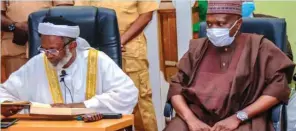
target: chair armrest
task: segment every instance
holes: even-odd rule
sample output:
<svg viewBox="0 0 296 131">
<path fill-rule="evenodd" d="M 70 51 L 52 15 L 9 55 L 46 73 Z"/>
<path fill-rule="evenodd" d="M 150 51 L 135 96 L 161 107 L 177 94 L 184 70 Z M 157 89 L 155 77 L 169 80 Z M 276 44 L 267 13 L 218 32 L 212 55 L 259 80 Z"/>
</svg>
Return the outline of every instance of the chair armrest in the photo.
<svg viewBox="0 0 296 131">
<path fill-rule="evenodd" d="M 164 116 L 167 117 L 171 117 L 173 113 L 173 108 L 171 104 L 170 103 L 166 103 L 164 109 Z"/>
<path fill-rule="evenodd" d="M 171 121 L 173 114 L 173 107 L 170 103 L 166 103 L 164 109 L 164 113 L 165 121 L 167 124 L 170 120 Z"/>
<path fill-rule="evenodd" d="M 275 130 L 276 131 L 285 131 L 287 128 L 287 114 L 286 105 L 282 103 L 279 104 L 272 108 L 271 112 L 272 114 L 272 118 L 273 126 Z M 280 130 L 283 129 L 285 130 Z"/>
</svg>

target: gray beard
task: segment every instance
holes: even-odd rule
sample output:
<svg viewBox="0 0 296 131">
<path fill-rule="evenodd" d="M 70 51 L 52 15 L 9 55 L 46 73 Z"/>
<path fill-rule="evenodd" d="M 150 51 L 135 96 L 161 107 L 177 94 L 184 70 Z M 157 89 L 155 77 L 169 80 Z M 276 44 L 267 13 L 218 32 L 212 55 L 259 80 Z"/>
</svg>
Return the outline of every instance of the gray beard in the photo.
<svg viewBox="0 0 296 131">
<path fill-rule="evenodd" d="M 68 48 L 66 48 L 66 56 L 60 61 L 59 62 L 57 65 L 53 65 L 52 63 L 50 64 L 52 68 L 53 68 L 59 71 L 63 69 L 63 68 L 69 61 L 72 57 L 72 53 L 70 52 Z"/>
</svg>

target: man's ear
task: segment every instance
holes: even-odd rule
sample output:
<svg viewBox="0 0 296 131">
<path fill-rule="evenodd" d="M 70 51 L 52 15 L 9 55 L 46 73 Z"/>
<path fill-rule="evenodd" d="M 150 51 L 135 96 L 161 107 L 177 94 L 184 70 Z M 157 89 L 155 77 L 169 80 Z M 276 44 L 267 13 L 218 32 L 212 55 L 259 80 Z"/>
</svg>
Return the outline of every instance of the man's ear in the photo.
<svg viewBox="0 0 296 131">
<path fill-rule="evenodd" d="M 233 28 L 232 26 L 232 30 L 231 28 L 230 32 L 229 36 L 233 37 L 238 31 L 239 33 L 242 23 L 242 18 L 243 17 L 239 18 L 234 26 Z"/>
<path fill-rule="evenodd" d="M 78 42 L 74 41 L 70 43 L 72 44 L 69 45 L 70 50 L 75 49 L 76 49 L 77 45 L 77 43 Z"/>
<path fill-rule="evenodd" d="M 236 27 L 238 31 L 240 29 L 243 22 L 242 16 L 238 21 L 237 23 L 237 27 Z"/>
</svg>

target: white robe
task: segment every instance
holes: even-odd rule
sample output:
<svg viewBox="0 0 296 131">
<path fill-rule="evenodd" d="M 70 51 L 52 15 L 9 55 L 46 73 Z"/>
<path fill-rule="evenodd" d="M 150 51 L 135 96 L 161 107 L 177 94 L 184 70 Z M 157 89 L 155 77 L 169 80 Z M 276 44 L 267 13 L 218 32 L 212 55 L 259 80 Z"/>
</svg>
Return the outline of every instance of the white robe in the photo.
<svg viewBox="0 0 296 131">
<path fill-rule="evenodd" d="M 64 83 L 60 82 L 60 87 L 63 95 L 64 103 L 72 103 L 71 96 L 69 92 L 70 89 L 74 100 L 73 103 L 78 103 L 83 102 L 87 108 L 93 108 L 102 113 L 114 113 L 131 114 L 138 100 L 138 91 L 133 82 L 117 65 L 112 59 L 102 52 L 98 52 L 98 61 L 97 82 L 96 95 L 89 100 L 85 100 L 87 70 L 88 50 L 86 50 L 77 52 L 77 56 L 74 62 L 68 68 L 64 69 L 67 74 L 65 77 L 65 83 L 69 90 L 65 88 Z M 11 74 L 9 78 L 5 83 L 1 84 L 0 93 L 0 103 L 6 100 L 11 101 L 28 101 L 46 104 L 52 104 L 53 102 L 50 90 L 43 60 L 43 56 L 40 54 L 31 59 L 17 71 Z M 61 70 L 56 73 L 61 76 Z"/>
</svg>

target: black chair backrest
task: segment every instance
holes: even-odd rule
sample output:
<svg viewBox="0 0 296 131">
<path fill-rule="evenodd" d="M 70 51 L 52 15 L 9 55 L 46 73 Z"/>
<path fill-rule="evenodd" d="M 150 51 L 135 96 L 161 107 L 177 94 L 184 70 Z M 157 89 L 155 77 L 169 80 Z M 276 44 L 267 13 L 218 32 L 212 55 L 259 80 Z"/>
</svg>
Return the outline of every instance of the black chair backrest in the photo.
<svg viewBox="0 0 296 131">
<path fill-rule="evenodd" d="M 100 8 L 89 6 L 78 6 L 70 7 L 64 6 L 66 7 L 60 6 L 62 7 L 55 7 L 38 11 L 30 14 L 28 19 L 29 29 L 29 57 L 31 58 L 39 53 L 37 49 L 40 45 L 40 37 L 38 31 L 38 24 L 43 20 L 45 16 L 61 16 L 65 18 L 78 24 L 80 28 L 80 37 L 86 39 L 92 47 L 104 52 L 105 53 L 118 64 L 119 67 L 121 67 L 121 54 L 120 37 L 117 20 L 116 14 L 114 10 L 105 8 Z"/>
<path fill-rule="evenodd" d="M 265 37 L 266 38 L 273 42 L 279 48 L 284 52 L 286 53 L 287 52 L 286 45 L 286 24 L 285 19 L 271 18 L 244 18 L 243 21 L 243 23 L 240 31 L 244 33 L 254 33 L 264 35 Z M 199 37 L 206 37 L 206 24 L 204 21 L 202 24 L 201 22 L 200 28 Z"/>
</svg>

